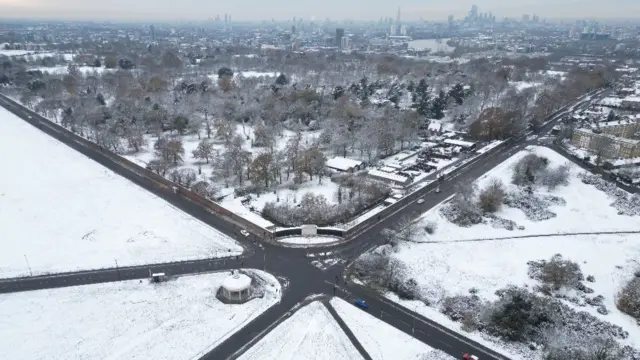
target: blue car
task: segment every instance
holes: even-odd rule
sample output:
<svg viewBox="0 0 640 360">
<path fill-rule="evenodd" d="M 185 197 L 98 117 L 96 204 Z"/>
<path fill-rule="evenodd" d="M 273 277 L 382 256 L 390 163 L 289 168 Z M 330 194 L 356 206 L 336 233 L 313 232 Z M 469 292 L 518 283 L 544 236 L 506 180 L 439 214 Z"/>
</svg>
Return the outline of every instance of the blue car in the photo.
<svg viewBox="0 0 640 360">
<path fill-rule="evenodd" d="M 355 298 L 354 304 L 358 307 L 364 310 L 367 310 L 369 306 L 365 301 L 357 298 L 356 300 Z"/>
</svg>

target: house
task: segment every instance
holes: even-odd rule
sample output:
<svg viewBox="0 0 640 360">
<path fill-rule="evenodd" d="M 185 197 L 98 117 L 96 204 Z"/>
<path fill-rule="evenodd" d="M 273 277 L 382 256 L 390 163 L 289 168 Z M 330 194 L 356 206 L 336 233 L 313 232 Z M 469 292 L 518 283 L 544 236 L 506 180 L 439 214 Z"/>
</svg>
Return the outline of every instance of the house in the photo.
<svg viewBox="0 0 640 360">
<path fill-rule="evenodd" d="M 471 151 L 475 149 L 476 147 L 476 143 L 459 140 L 451 139 L 447 139 L 442 142 L 446 145 L 454 147 L 459 147 L 466 151 Z"/>
<path fill-rule="evenodd" d="M 364 163 L 361 161 L 346 158 L 342 157 L 335 157 L 327 160 L 325 166 L 331 169 L 342 172 L 355 172 L 360 170 L 364 168 Z"/>
<path fill-rule="evenodd" d="M 628 96 L 622 99 L 620 107 L 625 109 L 632 110 L 636 110 L 640 111 L 640 96 Z"/>
<path fill-rule="evenodd" d="M 405 187 L 412 183 L 412 179 L 398 174 L 386 172 L 381 170 L 372 169 L 367 172 L 368 176 L 377 180 L 380 180 L 387 183 L 400 186 Z"/>
<path fill-rule="evenodd" d="M 442 123 L 433 121 L 431 121 L 428 126 L 428 130 L 431 136 L 432 135 L 440 135 L 442 132 Z"/>
</svg>

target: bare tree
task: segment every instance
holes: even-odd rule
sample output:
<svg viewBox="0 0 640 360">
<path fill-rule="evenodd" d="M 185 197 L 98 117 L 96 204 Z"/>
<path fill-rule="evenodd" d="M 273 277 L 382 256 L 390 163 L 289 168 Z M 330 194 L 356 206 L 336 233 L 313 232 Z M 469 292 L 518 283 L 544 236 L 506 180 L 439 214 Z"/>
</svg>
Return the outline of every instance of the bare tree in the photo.
<svg viewBox="0 0 640 360">
<path fill-rule="evenodd" d="M 591 141 L 590 147 L 595 156 L 596 156 L 595 161 L 596 166 L 600 167 L 604 162 L 612 158 L 616 151 L 615 145 L 613 140 L 609 136 L 603 135 L 598 136 L 594 136 Z"/>
<path fill-rule="evenodd" d="M 505 189 L 504 185 L 500 180 L 496 179 L 492 179 L 488 186 L 479 193 L 479 200 L 480 206 L 484 212 L 495 212 L 499 210 L 502 205 L 503 200 L 505 195 Z"/>
<path fill-rule="evenodd" d="M 274 175 L 273 169 L 274 163 L 273 155 L 270 153 L 264 152 L 266 153 L 259 154 L 251 163 L 249 167 L 249 176 L 254 183 L 254 184 L 263 183 L 265 188 L 268 188 L 270 184 L 274 179 L 273 175 Z"/>
<path fill-rule="evenodd" d="M 208 164 L 214 153 L 213 143 L 206 139 L 202 139 L 199 143 L 195 150 L 193 150 L 192 154 L 194 158 L 199 159 L 204 159 Z"/>
</svg>

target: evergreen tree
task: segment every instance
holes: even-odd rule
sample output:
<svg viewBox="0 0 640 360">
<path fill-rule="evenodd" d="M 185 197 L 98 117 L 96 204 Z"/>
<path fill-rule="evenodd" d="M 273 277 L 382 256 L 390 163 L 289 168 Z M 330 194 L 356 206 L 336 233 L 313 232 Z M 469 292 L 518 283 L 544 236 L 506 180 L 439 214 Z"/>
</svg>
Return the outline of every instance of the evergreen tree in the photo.
<svg viewBox="0 0 640 360">
<path fill-rule="evenodd" d="M 463 86 L 459 83 L 458 83 L 452 87 L 449 91 L 449 96 L 453 98 L 457 105 L 461 105 L 463 102 L 465 94 L 464 95 L 464 90 Z"/>
</svg>

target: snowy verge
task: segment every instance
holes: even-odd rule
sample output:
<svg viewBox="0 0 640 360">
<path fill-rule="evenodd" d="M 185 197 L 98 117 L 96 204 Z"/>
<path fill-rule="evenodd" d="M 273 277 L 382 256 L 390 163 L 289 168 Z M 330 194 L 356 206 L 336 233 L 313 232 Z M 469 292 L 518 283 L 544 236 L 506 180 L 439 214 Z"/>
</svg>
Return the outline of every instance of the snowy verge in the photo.
<svg viewBox="0 0 640 360">
<path fill-rule="evenodd" d="M 342 238 L 330 236 L 306 236 L 308 237 L 300 236 L 292 236 L 290 237 L 285 237 L 278 240 L 278 242 L 282 244 L 295 245 L 325 245 L 334 243 L 338 242 L 342 240 Z"/>
<path fill-rule="evenodd" d="M 239 360 L 344 360 L 363 359 L 360 354 L 332 317 L 326 307 L 320 301 L 315 301 L 298 310 L 290 317 L 270 332 L 241 356 Z"/>
<path fill-rule="evenodd" d="M 393 360 L 397 359 L 410 360 L 420 360 L 424 359 L 435 360 L 451 360 L 455 359 L 440 350 L 435 349 L 404 333 L 384 322 L 368 314 L 339 298 L 333 297 L 330 302 L 339 315 L 351 330 L 373 360 Z"/>
</svg>

